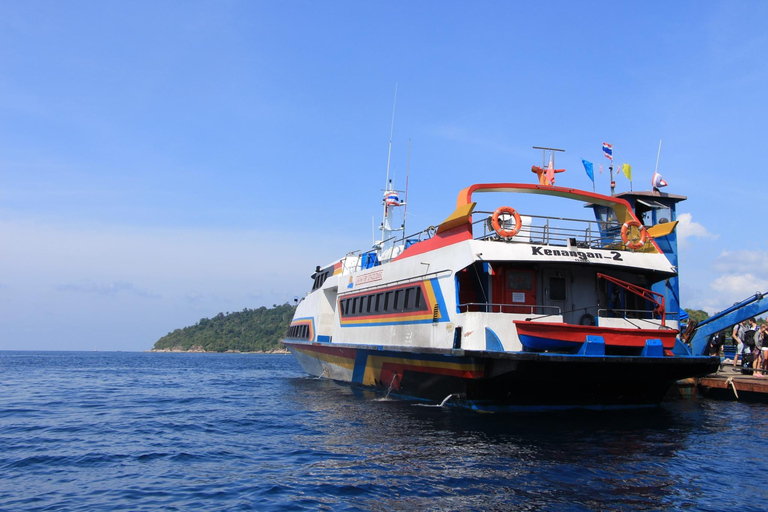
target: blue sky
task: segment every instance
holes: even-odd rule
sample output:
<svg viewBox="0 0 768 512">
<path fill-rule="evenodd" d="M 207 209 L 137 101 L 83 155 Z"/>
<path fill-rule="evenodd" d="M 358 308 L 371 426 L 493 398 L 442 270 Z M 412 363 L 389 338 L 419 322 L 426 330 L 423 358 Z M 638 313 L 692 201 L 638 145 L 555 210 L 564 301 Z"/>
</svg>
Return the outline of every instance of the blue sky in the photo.
<svg viewBox="0 0 768 512">
<path fill-rule="evenodd" d="M 689 196 L 680 207 L 682 305 L 714 312 L 757 291 L 768 291 L 768 250 L 761 220 L 767 180 L 759 165 L 768 137 L 768 3 L 760 1 L 592 2 L 504 2 L 114 1 L 24 2 L 0 0 L 0 349 L 81 350 L 147 350 L 165 333 L 217 314 L 285 302 L 306 293 L 314 267 L 371 244 L 371 217 L 380 215 L 395 84 L 398 88 L 392 162 L 396 183 L 404 187 L 409 138 L 412 142 L 409 179 L 409 228 L 437 224 L 451 212 L 458 190 L 476 181 L 532 181 L 530 166 L 542 158 L 531 146 L 542 145 L 567 149 L 558 159 L 558 185 L 591 188 L 580 159 L 607 164 L 600 151 L 602 141 L 614 143 L 618 161 L 633 164 L 633 189 L 648 189 L 659 142 L 663 140 L 659 170 L 669 184 L 667 192 Z M 609 193 L 607 171 L 597 177 L 597 192 Z M 616 189 L 625 191 L 630 183 L 620 176 Z"/>
</svg>

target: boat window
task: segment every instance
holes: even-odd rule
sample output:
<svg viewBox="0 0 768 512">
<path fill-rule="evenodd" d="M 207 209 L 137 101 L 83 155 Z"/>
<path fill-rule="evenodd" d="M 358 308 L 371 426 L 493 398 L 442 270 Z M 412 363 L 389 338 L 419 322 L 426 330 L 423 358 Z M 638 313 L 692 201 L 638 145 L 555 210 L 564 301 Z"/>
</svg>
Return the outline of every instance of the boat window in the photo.
<svg viewBox="0 0 768 512">
<path fill-rule="evenodd" d="M 416 309 L 420 309 L 421 305 L 421 287 L 417 287 L 415 288 L 414 299 L 414 303 L 413 308 Z"/>
<path fill-rule="evenodd" d="M 550 277 L 549 282 L 549 290 L 550 300 L 557 301 L 565 301 L 567 297 L 566 296 L 566 279 L 562 277 Z"/>
<path fill-rule="evenodd" d="M 362 295 L 339 300 L 339 311 L 341 317 L 351 317 L 368 314 L 384 314 L 392 312 L 421 311 L 427 310 L 428 306 L 424 299 L 423 292 L 421 286 L 417 285 Z"/>
<path fill-rule="evenodd" d="M 332 266 L 322 270 L 318 270 L 314 275 L 314 281 L 312 289 L 313 291 L 317 289 L 322 287 L 324 283 L 329 277 L 333 275 L 334 270 Z"/>
<path fill-rule="evenodd" d="M 508 272 L 507 275 L 508 288 L 512 290 L 532 290 L 533 286 L 533 273 L 529 272 Z"/>
</svg>

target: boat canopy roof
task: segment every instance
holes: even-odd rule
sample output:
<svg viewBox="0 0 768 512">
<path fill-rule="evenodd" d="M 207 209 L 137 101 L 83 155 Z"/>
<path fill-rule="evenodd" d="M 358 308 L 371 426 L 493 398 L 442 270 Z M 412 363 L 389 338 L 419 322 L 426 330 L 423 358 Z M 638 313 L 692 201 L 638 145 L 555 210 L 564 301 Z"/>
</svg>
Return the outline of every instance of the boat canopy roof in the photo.
<svg viewBox="0 0 768 512">
<path fill-rule="evenodd" d="M 622 224 L 631 220 L 637 220 L 628 202 L 621 198 L 599 194 L 572 188 L 516 183 L 488 183 L 486 184 L 475 184 L 461 190 L 458 195 L 455 211 L 439 227 L 438 231 L 444 231 L 471 221 L 471 214 L 476 204 L 472 199 L 472 195 L 477 192 L 500 192 L 536 194 L 560 197 L 577 201 L 609 207 L 615 211 L 617 219 Z"/>
</svg>

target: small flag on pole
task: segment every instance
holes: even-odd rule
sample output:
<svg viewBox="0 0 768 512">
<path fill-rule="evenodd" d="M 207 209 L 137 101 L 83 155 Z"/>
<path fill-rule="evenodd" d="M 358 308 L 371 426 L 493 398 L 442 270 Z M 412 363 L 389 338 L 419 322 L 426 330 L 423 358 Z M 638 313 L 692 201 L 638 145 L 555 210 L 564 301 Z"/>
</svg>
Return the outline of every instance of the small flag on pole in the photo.
<svg viewBox="0 0 768 512">
<path fill-rule="evenodd" d="M 582 162 L 584 166 L 586 172 L 588 176 L 593 182 L 594 184 L 594 178 L 593 163 L 582 159 Z"/>
<path fill-rule="evenodd" d="M 604 154 L 608 159 L 613 160 L 613 148 L 612 144 L 610 144 L 603 142 L 603 150 Z"/>
<path fill-rule="evenodd" d="M 400 200 L 398 194 L 394 192 L 389 191 L 385 193 L 385 202 L 387 206 L 399 206 L 400 204 Z"/>
<path fill-rule="evenodd" d="M 623 164 L 622 165 L 622 170 L 626 177 L 631 181 L 632 179 L 632 170 L 631 165 L 625 163 Z"/>
</svg>

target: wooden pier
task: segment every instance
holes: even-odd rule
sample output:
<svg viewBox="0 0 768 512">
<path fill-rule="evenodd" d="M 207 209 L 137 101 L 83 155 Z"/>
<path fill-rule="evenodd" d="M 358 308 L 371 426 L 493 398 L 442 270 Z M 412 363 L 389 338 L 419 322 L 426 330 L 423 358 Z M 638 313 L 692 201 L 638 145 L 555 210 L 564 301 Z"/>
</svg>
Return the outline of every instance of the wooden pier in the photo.
<svg viewBox="0 0 768 512">
<path fill-rule="evenodd" d="M 743 374 L 739 368 L 735 368 L 730 364 L 724 364 L 718 372 L 696 379 L 696 386 L 700 395 L 705 397 L 721 399 L 758 402 L 768 402 L 768 373 L 756 371 L 753 375 Z M 679 390 L 684 381 L 678 384 Z"/>
</svg>

